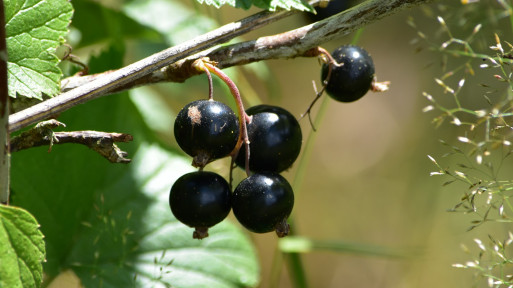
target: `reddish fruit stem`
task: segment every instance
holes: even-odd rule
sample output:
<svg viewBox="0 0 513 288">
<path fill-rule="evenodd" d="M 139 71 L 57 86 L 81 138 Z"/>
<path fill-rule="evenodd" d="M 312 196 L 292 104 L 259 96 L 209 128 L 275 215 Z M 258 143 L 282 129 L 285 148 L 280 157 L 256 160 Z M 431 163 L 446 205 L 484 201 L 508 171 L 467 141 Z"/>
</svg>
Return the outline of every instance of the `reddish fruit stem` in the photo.
<svg viewBox="0 0 513 288">
<path fill-rule="evenodd" d="M 206 73 L 208 79 L 209 85 L 209 100 L 213 100 L 213 82 L 211 74 L 209 70 L 207 69 L 202 70 Z"/>
<path fill-rule="evenodd" d="M 249 140 L 247 130 L 247 122 L 249 123 L 252 119 L 246 114 L 240 93 L 237 87 L 233 81 L 220 69 L 208 62 L 202 61 L 204 67 L 217 76 L 226 83 L 230 90 L 235 100 L 238 109 L 239 115 L 239 123 L 240 129 L 239 138 L 235 147 L 231 154 L 233 161 L 237 156 L 241 146 L 243 142 L 246 149 L 245 170 L 248 177 L 250 175 L 249 164 L 250 151 L 249 148 Z"/>
</svg>

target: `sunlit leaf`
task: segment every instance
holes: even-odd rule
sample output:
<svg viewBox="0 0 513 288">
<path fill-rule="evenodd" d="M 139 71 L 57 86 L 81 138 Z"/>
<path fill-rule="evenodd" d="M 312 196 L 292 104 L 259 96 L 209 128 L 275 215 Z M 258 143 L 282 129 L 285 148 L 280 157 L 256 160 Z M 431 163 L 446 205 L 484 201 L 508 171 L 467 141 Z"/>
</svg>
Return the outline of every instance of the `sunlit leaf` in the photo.
<svg viewBox="0 0 513 288">
<path fill-rule="evenodd" d="M 173 217 L 168 204 L 169 190 L 174 180 L 193 169 L 188 158 L 175 151 L 164 149 L 154 141 L 153 131 L 147 126 L 156 127 L 154 121 L 164 121 L 161 117 L 140 117 L 150 113 L 153 106 L 145 102 L 144 97 L 138 97 L 137 108 L 126 93 L 101 98 L 61 114 L 59 120 L 67 124 L 66 129 L 78 130 L 87 129 L 128 133 L 134 135 L 134 142 L 119 145 L 134 160 L 128 165 L 111 164 L 93 151 L 71 144 L 54 146 L 51 153 L 47 153 L 47 147 L 24 150 L 13 155 L 12 179 L 13 193 L 13 203 L 22 206 L 32 212 L 41 224 L 47 243 L 47 263 L 44 271 L 50 280 L 61 271 L 72 269 L 86 287 L 222 287 L 255 287 L 259 280 L 259 268 L 254 249 L 246 235 L 227 220 L 209 230 L 210 236 L 200 241 L 192 238 L 192 229 L 180 223 Z M 102 61 L 106 66 L 98 69 L 119 65 L 118 60 Z M 161 106 L 163 118 L 165 108 Z"/>
<path fill-rule="evenodd" d="M 168 45 L 175 45 L 184 41 L 189 40 L 194 37 L 205 33 L 217 27 L 216 22 L 204 15 L 200 14 L 181 3 L 176 1 L 158 0 L 147 1 L 145 0 L 134 0 L 123 5 L 123 11 L 131 18 L 145 26 L 150 27 L 163 35 Z"/>
<path fill-rule="evenodd" d="M 68 0 L 6 0 L 4 3 L 5 9 L 8 61 L 9 96 L 14 97 L 21 95 L 31 98 L 42 99 L 43 94 L 52 97 L 59 93 L 59 82 L 63 72 L 57 67 L 59 60 L 55 54 L 55 49 L 62 44 L 68 32 L 68 27 L 74 10 Z"/>
<path fill-rule="evenodd" d="M 169 208 L 168 200 L 170 187 L 174 181 L 183 174 L 192 170 L 189 159 L 178 157 L 154 145 L 143 144 L 138 151 L 131 165 L 130 173 L 103 190 L 95 202 L 98 206 L 87 221 L 92 227 L 84 227 L 81 237 L 72 250 L 70 260 L 73 269 L 87 287 L 120 287 L 131 283 L 138 287 L 239 287 L 254 287 L 258 281 L 258 266 L 253 249 L 247 237 L 227 221 L 217 225 L 209 230 L 209 237 L 202 240 L 192 239 L 193 229 L 182 224 L 174 218 Z"/>
<path fill-rule="evenodd" d="M 45 244 L 43 240 L 43 235 L 39 229 L 39 225 L 32 215 L 25 210 L 16 207 L 0 205 L 0 244 L 0 283 L 0 287 L 40 287 L 43 279 L 43 269 L 42 264 L 45 257 Z"/>
<path fill-rule="evenodd" d="M 72 2 L 76 11 L 71 25 L 80 31 L 80 40 L 78 44 L 75 48 L 104 42 L 119 41 L 135 38 L 141 40 L 162 41 L 162 35 L 150 26 L 146 26 L 126 15 L 124 11 L 120 11 L 104 6 L 102 1 L 78 0 Z"/>
<path fill-rule="evenodd" d="M 255 0 L 196 0 L 200 3 L 220 7 L 224 5 L 228 5 L 239 8 L 248 9 L 253 5 L 257 7 L 265 10 L 274 11 L 277 9 L 293 10 L 292 9 L 304 11 L 308 11 L 313 12 L 313 8 L 307 3 L 299 0 L 275 0 L 271 1 Z"/>
</svg>

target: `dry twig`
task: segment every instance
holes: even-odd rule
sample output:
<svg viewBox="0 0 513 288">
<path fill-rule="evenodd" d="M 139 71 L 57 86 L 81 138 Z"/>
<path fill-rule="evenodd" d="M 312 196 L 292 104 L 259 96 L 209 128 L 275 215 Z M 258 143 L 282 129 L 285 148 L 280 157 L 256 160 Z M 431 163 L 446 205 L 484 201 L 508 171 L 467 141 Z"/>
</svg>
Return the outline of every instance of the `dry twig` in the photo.
<svg viewBox="0 0 513 288">
<path fill-rule="evenodd" d="M 113 163 L 128 163 L 132 160 L 126 158 L 127 153 L 121 150 L 115 143 L 118 142 L 128 142 L 133 140 L 132 135 L 121 133 L 112 133 L 96 131 L 81 131 L 59 132 L 55 132 L 51 129 L 61 126 L 66 126 L 62 123 L 55 120 L 48 120 L 38 124 L 33 128 L 24 132 L 17 136 L 12 138 L 10 142 L 10 153 L 34 147 L 49 145 L 49 153 L 54 144 L 74 143 L 84 145 L 95 151 L 108 160 Z"/>
</svg>

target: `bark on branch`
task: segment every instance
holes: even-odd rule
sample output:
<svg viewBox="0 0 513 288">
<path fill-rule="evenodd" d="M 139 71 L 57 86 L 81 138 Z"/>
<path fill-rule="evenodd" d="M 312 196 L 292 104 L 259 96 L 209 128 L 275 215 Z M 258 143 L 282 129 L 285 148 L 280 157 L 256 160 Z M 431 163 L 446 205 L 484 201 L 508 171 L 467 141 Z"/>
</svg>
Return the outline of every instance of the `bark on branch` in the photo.
<svg viewBox="0 0 513 288">
<path fill-rule="evenodd" d="M 313 57 L 305 53 L 316 46 L 334 39 L 342 37 L 372 22 L 376 21 L 408 7 L 430 2 L 432 0 L 416 0 L 412 1 L 396 0 L 391 1 L 383 0 L 379 1 L 369 1 L 345 11 L 328 19 L 293 30 L 275 35 L 263 37 L 253 40 L 234 44 L 211 50 L 203 51 L 174 63 L 126 85 L 113 92 L 118 92 L 139 86 L 164 82 L 183 82 L 187 79 L 203 72 L 192 68 L 190 64 L 199 58 L 206 57 L 217 63 L 217 67 L 221 69 L 271 59 L 284 59 L 298 57 Z M 71 90 L 106 74 L 114 72 L 108 71 L 100 74 L 70 77 L 63 80 L 62 85 L 64 91 Z"/>
<path fill-rule="evenodd" d="M 96 78 L 95 80 L 77 88 L 13 114 L 9 118 L 9 132 L 13 132 L 51 117 L 77 105 L 108 94 L 155 71 L 184 58 L 219 44 L 225 43 L 234 38 L 248 32 L 264 26 L 294 13 L 293 11 L 268 12 L 264 11 L 251 16 L 237 22 L 230 23 L 212 31 L 175 46 L 159 52 L 139 61 L 101 77 Z"/>
<path fill-rule="evenodd" d="M 118 133 L 112 133 L 96 131 L 82 131 L 60 132 L 55 132 L 51 129 L 61 126 L 65 126 L 64 124 L 55 120 L 48 120 L 40 123 L 33 128 L 24 132 L 17 136 L 12 138 L 10 142 L 10 151 L 14 152 L 34 147 L 49 145 L 49 153 L 54 144 L 74 143 L 84 145 L 95 151 L 108 160 L 113 163 L 128 163 L 132 160 L 125 158 L 128 154 L 120 149 L 115 143 L 118 142 L 128 142 L 133 140 L 132 136 L 128 134 Z"/>
<path fill-rule="evenodd" d="M 4 1 L 0 0 L 0 204 L 9 204 L 9 193 L 10 171 L 10 158 L 8 146 L 9 141 L 8 124 L 8 119 L 9 115 L 8 110 L 9 102 L 8 89 L 7 60 L 8 54 L 7 56 L 6 35 L 5 28 Z"/>
<path fill-rule="evenodd" d="M 71 78 L 66 82 L 62 82 L 64 87 L 77 87 L 51 99 L 14 114 L 10 116 L 9 127 L 11 132 L 43 120 L 83 102 L 116 92 L 142 85 L 166 81 L 182 82 L 186 79 L 200 73 L 191 67 L 190 63 L 201 57 L 208 57 L 212 60 L 218 62 L 218 68 L 224 68 L 262 60 L 305 56 L 306 51 L 325 42 L 344 36 L 368 24 L 407 8 L 430 2 L 432 0 L 369 0 L 357 6 L 322 21 L 290 31 L 276 35 L 264 37 L 251 41 L 239 43 L 214 50 L 207 50 L 215 45 L 223 43 L 235 37 L 253 30 L 294 13 L 290 12 L 260 13 L 238 22 L 232 23 L 194 39 L 161 52 L 121 69 L 99 75 L 85 76 L 88 78 Z M 78 87 L 72 83 L 78 80 L 86 80 L 85 84 L 81 83 Z"/>
</svg>

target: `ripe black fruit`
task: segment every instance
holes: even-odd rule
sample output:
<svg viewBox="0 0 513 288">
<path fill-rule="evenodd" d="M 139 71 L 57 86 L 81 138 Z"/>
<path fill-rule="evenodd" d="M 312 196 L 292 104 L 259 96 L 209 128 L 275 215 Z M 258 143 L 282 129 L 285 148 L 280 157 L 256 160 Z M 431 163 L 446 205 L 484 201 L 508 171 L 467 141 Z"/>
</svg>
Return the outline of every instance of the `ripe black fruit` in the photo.
<svg viewBox="0 0 513 288">
<path fill-rule="evenodd" d="M 172 186 L 169 197 L 169 202 L 171 210 L 176 219 L 185 224 L 196 229 L 192 238 L 201 239 L 208 236 L 208 228 L 211 227 L 225 219 L 231 210 L 231 193 L 229 185 L 225 179 L 216 173 L 203 171 L 199 171 L 182 175 Z"/>
<path fill-rule="evenodd" d="M 247 125 L 248 136 L 250 143 L 250 154 L 249 167 L 251 171 L 258 172 L 274 172 L 278 173 L 290 167 L 297 158 L 300 152 L 302 144 L 302 135 L 301 128 L 297 120 L 291 113 L 284 109 L 279 107 L 267 105 L 259 105 L 247 109 L 246 113 L 252 117 L 251 123 Z M 241 167 L 245 167 L 245 147 L 243 144 L 236 160 L 237 165 Z"/>
<path fill-rule="evenodd" d="M 326 87 L 326 92 L 334 99 L 341 102 L 352 102 L 357 100 L 364 96 L 371 87 L 375 72 L 374 64 L 370 55 L 362 47 L 351 45 L 347 45 L 337 48 L 331 55 L 341 66 L 332 65 L 332 70 L 330 78 Z M 324 64 L 322 68 L 321 78 L 324 83 L 328 74 L 328 64 Z"/>
<path fill-rule="evenodd" d="M 262 174 L 253 174 L 239 183 L 232 196 L 232 206 L 234 214 L 237 219 L 244 227 L 253 232 L 260 233 L 264 233 L 274 231 L 281 237 L 286 236 L 289 231 L 289 227 L 286 221 L 293 208 L 294 201 L 294 197 L 292 188 L 285 178 L 275 173 L 264 173 Z"/>
<path fill-rule="evenodd" d="M 316 14 L 315 14 L 308 12 L 305 14 L 307 15 L 310 22 L 316 22 L 332 16 L 341 12 L 347 9 L 352 6 L 354 1 L 348 0 L 332 0 L 330 1 L 329 1 L 326 7 L 318 7 L 320 6 L 315 7 Z"/>
<path fill-rule="evenodd" d="M 202 167 L 214 160 L 228 155 L 234 148 L 237 142 L 239 133 L 239 126 L 237 117 L 233 111 L 226 105 L 220 102 L 209 100 L 199 100 L 188 104 L 178 113 L 174 126 L 174 132 L 176 140 L 180 147 L 189 155 L 194 157 L 193 161 L 193 165 L 197 167 Z"/>
</svg>

